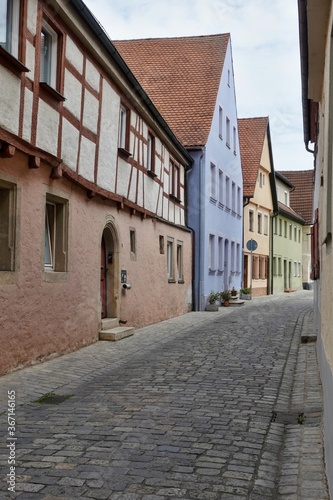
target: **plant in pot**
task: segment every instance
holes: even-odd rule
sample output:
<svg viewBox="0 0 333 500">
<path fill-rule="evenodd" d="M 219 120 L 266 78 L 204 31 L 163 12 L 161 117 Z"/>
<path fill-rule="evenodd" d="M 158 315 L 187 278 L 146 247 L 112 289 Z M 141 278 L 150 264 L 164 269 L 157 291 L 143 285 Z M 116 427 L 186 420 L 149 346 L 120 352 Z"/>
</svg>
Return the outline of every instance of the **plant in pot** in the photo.
<svg viewBox="0 0 333 500">
<path fill-rule="evenodd" d="M 219 292 L 216 292 L 216 293 L 212 291 L 209 295 L 207 299 L 206 311 L 218 311 L 219 306 L 218 305 L 216 302 L 219 300 L 220 296 Z"/>
<path fill-rule="evenodd" d="M 232 298 L 236 298 L 238 293 L 238 291 L 233 287 L 231 291 L 231 296 Z"/>
<path fill-rule="evenodd" d="M 225 290 L 220 293 L 221 301 L 225 307 L 229 306 L 230 302 L 231 294 L 229 290 Z"/>
<path fill-rule="evenodd" d="M 251 298 L 251 288 L 245 288 L 247 287 L 240 289 L 240 295 L 241 299 L 248 300 L 252 299 Z"/>
</svg>

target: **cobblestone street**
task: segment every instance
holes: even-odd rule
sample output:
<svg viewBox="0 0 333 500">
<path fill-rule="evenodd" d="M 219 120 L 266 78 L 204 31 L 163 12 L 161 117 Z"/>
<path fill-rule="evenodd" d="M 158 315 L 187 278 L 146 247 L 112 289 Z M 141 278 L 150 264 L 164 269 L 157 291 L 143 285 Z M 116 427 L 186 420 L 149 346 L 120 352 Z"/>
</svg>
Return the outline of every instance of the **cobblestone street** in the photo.
<svg viewBox="0 0 333 500">
<path fill-rule="evenodd" d="M 76 352 L 0 377 L 1 415 L 1 498 L 38 499 L 69 499 L 80 498 L 132 500 L 155 500 L 167 498 L 196 499 L 328 499 L 324 469 L 322 435 L 322 395 L 317 363 L 315 342 L 301 343 L 301 334 L 312 329 L 312 291 L 303 291 L 282 296 L 254 298 L 240 307 L 221 308 L 217 313 L 192 313 L 138 330 L 133 336 L 116 343 L 100 342 Z M 8 491 L 9 458 L 7 412 L 7 391 L 16 390 L 15 465 L 15 492 Z M 32 402 L 49 392 L 68 397 L 57 404 Z"/>
</svg>

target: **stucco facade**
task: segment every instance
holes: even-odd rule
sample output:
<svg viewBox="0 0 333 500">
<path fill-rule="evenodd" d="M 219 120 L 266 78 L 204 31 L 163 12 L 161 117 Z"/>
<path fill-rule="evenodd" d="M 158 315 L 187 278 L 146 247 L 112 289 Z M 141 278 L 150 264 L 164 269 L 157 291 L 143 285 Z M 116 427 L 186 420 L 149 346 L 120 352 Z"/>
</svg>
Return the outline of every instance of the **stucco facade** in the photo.
<svg viewBox="0 0 333 500">
<path fill-rule="evenodd" d="M 243 287 L 252 289 L 252 296 L 266 295 L 271 293 L 272 227 L 271 217 L 277 214 L 277 206 L 274 169 L 268 118 L 260 118 L 238 119 L 239 123 L 244 186 L 244 276 Z M 257 244 L 255 248 L 250 246 L 248 244 L 252 239 Z"/>
<path fill-rule="evenodd" d="M 332 119 L 333 101 L 332 95 L 333 53 L 332 35 L 333 19 L 333 4 L 331 0 L 325 0 L 319 3 L 313 0 L 299 1 L 300 39 L 302 78 L 302 91 L 305 147 L 314 154 L 315 179 L 314 184 L 314 209 L 312 235 L 312 277 L 314 281 L 314 302 L 315 324 L 317 332 L 317 347 L 324 399 L 324 438 L 326 471 L 331 495 L 333 495 L 333 331 L 332 285 L 333 281 L 333 253 L 332 249 L 333 219 L 333 194 L 332 131 L 333 123 Z"/>
<path fill-rule="evenodd" d="M 10 44 L 0 53 L 0 77 L 2 82 L 0 128 L 0 232 L 1 240 L 0 263 L 0 364 L 2 373 L 49 356 L 75 349 L 97 340 L 102 318 L 113 318 L 123 325 L 138 327 L 184 313 L 192 308 L 192 234 L 186 226 L 185 195 L 186 172 L 192 160 L 126 66 L 106 35 L 81 1 L 53 3 L 57 10 L 31 0 L 22 0 L 12 5 L 21 9 L 17 26 L 9 26 L 10 16 L 6 19 L 8 31 L 20 32 L 22 41 L 14 55 Z M 49 64 L 41 47 L 49 35 L 48 42 L 57 49 L 57 64 Z M 41 75 L 48 63 L 51 78 L 47 83 Z"/>
<path fill-rule="evenodd" d="M 273 248 L 272 252 L 273 256 L 272 265 L 272 293 L 276 294 L 279 293 L 296 291 L 303 289 L 303 226 L 304 220 L 290 208 L 290 191 L 294 187 L 276 171 L 276 181 L 278 205 L 278 214 L 273 220 Z"/>
</svg>

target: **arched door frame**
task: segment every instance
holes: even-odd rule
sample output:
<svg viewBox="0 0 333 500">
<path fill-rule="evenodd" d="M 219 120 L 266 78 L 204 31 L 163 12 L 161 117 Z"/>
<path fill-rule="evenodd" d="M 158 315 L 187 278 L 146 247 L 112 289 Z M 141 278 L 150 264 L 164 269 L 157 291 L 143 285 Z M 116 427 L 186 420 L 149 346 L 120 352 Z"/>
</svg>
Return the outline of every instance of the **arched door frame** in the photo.
<svg viewBox="0 0 333 500">
<path fill-rule="evenodd" d="M 119 242 L 118 231 L 113 217 L 109 216 L 104 226 L 101 237 L 101 247 L 102 245 L 102 240 L 104 237 L 106 258 L 106 317 L 111 318 L 119 318 L 120 308 L 120 282 L 119 259 Z M 100 251 L 102 252 L 102 247 Z"/>
</svg>

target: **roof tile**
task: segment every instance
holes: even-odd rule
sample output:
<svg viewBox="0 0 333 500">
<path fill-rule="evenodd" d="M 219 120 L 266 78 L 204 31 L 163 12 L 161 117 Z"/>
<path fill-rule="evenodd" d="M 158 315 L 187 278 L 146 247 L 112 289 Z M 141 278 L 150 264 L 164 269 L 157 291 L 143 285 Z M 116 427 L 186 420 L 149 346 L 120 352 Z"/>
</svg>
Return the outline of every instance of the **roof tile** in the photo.
<svg viewBox="0 0 333 500">
<path fill-rule="evenodd" d="M 292 183 L 296 187 L 290 194 L 290 205 L 305 221 L 309 225 L 313 223 L 313 216 L 312 212 L 313 200 L 314 171 L 312 168 L 311 170 L 289 171 L 279 171 L 279 173 Z"/>
</svg>

